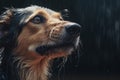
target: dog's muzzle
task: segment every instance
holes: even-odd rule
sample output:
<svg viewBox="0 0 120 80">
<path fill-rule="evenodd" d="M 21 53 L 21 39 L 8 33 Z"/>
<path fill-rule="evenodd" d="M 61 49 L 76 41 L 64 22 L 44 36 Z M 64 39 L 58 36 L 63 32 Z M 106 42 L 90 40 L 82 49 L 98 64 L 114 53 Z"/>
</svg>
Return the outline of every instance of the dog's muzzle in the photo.
<svg viewBox="0 0 120 80">
<path fill-rule="evenodd" d="M 36 48 L 36 52 L 41 53 L 39 54 L 44 54 L 44 55 L 49 53 L 46 53 L 50 51 L 54 51 L 54 52 L 59 49 L 68 50 L 68 52 L 70 48 L 71 49 L 76 48 L 79 42 L 80 30 L 81 26 L 79 24 L 75 23 L 67 23 L 67 24 L 59 26 L 53 27 L 50 32 L 49 37 L 52 41 L 53 43 L 48 42 L 47 44 L 40 46 Z"/>
<path fill-rule="evenodd" d="M 68 42 L 72 41 L 77 38 L 80 34 L 80 32 L 81 26 L 79 24 L 75 23 L 71 23 L 73 22 L 69 23 L 68 23 L 61 27 L 62 26 L 57 27 L 59 26 L 55 27 L 54 26 L 51 30 L 50 35 L 50 39 L 56 41 Z"/>
</svg>

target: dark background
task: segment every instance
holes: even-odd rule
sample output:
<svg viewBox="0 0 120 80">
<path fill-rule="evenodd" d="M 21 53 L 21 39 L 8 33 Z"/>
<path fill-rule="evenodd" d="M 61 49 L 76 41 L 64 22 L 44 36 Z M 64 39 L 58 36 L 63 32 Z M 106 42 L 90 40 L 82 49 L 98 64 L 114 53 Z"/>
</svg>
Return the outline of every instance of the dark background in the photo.
<svg viewBox="0 0 120 80">
<path fill-rule="evenodd" d="M 0 10 L 1 14 L 5 9 L 3 8 L 8 7 L 13 7 L 17 8 L 24 7 L 31 5 L 38 5 L 50 8 L 54 10 L 59 11 L 64 9 L 68 9 L 70 12 L 69 17 L 70 15 L 69 20 L 72 21 L 79 23 L 82 27 L 81 32 L 81 38 L 82 46 L 80 49 L 80 54 L 78 55 L 74 54 L 71 56 L 69 56 L 68 60 L 64 66 L 62 63 L 63 67 L 61 70 L 61 67 L 58 67 L 59 63 L 61 63 L 61 59 L 54 62 L 55 63 L 53 69 L 53 71 L 51 71 L 53 74 L 52 80 L 54 79 L 57 80 L 120 80 L 120 0 L 2 0 L 0 2 Z"/>
</svg>

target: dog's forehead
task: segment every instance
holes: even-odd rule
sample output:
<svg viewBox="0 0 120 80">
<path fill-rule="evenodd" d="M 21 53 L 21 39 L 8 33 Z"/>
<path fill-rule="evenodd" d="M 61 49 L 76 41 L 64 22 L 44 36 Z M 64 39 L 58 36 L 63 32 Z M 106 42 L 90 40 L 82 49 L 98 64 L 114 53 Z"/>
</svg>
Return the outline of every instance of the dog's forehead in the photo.
<svg viewBox="0 0 120 80">
<path fill-rule="evenodd" d="M 18 12 L 29 13 L 31 14 L 37 11 L 38 10 L 43 10 L 47 12 L 47 13 L 51 15 L 51 14 L 56 13 L 56 12 L 52 10 L 47 8 L 34 5 L 35 6 L 31 6 L 24 8 L 17 9 Z"/>
<path fill-rule="evenodd" d="M 14 21 L 15 22 L 16 20 L 16 23 L 22 25 L 20 24 L 26 23 L 28 18 L 33 14 L 37 12 L 35 11 L 40 11 L 38 10 L 42 11 L 41 10 L 45 12 L 47 12 L 47 14 L 51 15 L 55 13 L 56 13 L 56 12 L 52 10 L 47 8 L 34 5 L 35 6 L 31 6 L 24 8 L 19 8 L 15 9 L 14 18 L 15 16 Z"/>
</svg>

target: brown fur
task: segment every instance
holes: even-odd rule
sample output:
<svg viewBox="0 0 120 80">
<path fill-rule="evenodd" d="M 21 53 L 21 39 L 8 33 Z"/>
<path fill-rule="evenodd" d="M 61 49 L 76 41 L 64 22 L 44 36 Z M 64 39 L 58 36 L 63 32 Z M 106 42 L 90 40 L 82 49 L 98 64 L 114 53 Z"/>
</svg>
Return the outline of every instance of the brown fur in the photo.
<svg viewBox="0 0 120 80">
<path fill-rule="evenodd" d="M 60 35 L 60 34 L 65 27 L 65 25 L 71 23 L 71 22 L 63 20 L 60 13 L 56 12 L 49 13 L 43 8 L 39 9 L 37 9 L 25 20 L 26 24 L 24 25 L 22 30 L 17 38 L 17 45 L 13 50 L 14 53 L 11 54 L 15 56 L 13 61 L 14 63 L 18 61 L 17 68 L 19 68 L 19 70 L 18 75 L 20 76 L 20 80 L 47 80 L 48 75 L 50 74 L 48 68 L 50 67 L 49 62 L 53 59 L 55 58 L 67 56 L 69 54 L 65 54 L 71 52 L 66 48 L 56 49 L 54 52 L 53 50 L 46 52 L 49 54 L 45 55 L 41 55 L 40 53 L 38 54 L 34 49 L 36 46 L 41 45 L 47 44 L 53 42 L 57 42 Z M 45 18 L 45 22 L 40 24 L 36 24 L 31 21 L 36 15 L 41 15 Z M 5 15 L 3 20 L 0 21 L 2 23 L 4 22 L 5 24 L 10 22 L 9 18 L 10 19 L 11 19 L 12 13 L 8 12 L 6 17 Z"/>
<path fill-rule="evenodd" d="M 34 52 L 30 51 L 28 51 L 28 47 L 32 44 L 37 44 L 42 42 L 43 41 L 48 42 L 50 40 L 49 37 L 49 33 L 52 27 L 54 27 L 58 24 L 63 23 L 60 25 L 67 22 L 62 22 L 59 20 L 60 18 L 58 14 L 59 13 L 55 13 L 52 15 L 47 14 L 44 10 L 38 10 L 32 14 L 28 19 L 30 20 L 34 15 L 35 13 L 35 15 L 39 15 L 39 14 L 44 16 L 45 18 L 46 16 L 47 22 L 45 24 L 41 24 L 37 25 L 30 22 L 27 23 L 27 25 L 25 25 L 23 29 L 18 38 L 18 45 L 15 49 L 15 52 L 18 53 L 14 55 L 21 56 L 22 56 L 22 57 L 21 61 L 22 60 L 20 65 L 26 62 L 26 64 L 24 68 L 23 65 L 20 71 L 22 72 L 19 72 L 21 76 L 21 80 L 45 80 L 47 79 L 46 75 L 48 75 L 49 60 L 53 59 L 53 58 L 65 56 L 65 52 L 59 51 L 61 52 L 55 53 L 54 52 L 48 56 L 42 56 Z M 29 68 L 27 72 L 26 69 L 26 68 Z M 45 26 L 43 27 L 38 27 L 40 26 Z"/>
</svg>

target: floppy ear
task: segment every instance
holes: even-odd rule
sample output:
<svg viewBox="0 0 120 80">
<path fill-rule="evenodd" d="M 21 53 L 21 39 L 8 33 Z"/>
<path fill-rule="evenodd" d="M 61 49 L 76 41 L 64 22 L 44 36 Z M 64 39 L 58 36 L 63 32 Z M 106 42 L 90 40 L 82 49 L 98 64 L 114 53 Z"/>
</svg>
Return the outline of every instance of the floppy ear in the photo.
<svg viewBox="0 0 120 80">
<path fill-rule="evenodd" d="M 8 25 L 10 24 L 12 16 L 13 16 L 13 11 L 9 9 L 10 10 L 6 10 L 3 14 L 0 15 L 0 37 L 8 30 L 9 26 Z"/>
<path fill-rule="evenodd" d="M 10 10 L 5 11 L 1 16 L 0 14 L 0 24 L 9 24 L 10 22 L 10 20 L 13 14 L 13 11 L 9 9 Z"/>
<path fill-rule="evenodd" d="M 11 19 L 13 15 L 13 11 L 10 9 L 8 10 L 7 10 L 1 15 L 0 16 L 0 29 L 4 28 L 9 24 L 10 24 Z"/>
<path fill-rule="evenodd" d="M 6 10 L 3 14 L 0 15 L 0 39 L 5 36 L 8 32 L 10 28 L 9 24 L 10 24 L 13 14 L 13 11 L 9 9 L 10 10 Z"/>
</svg>

